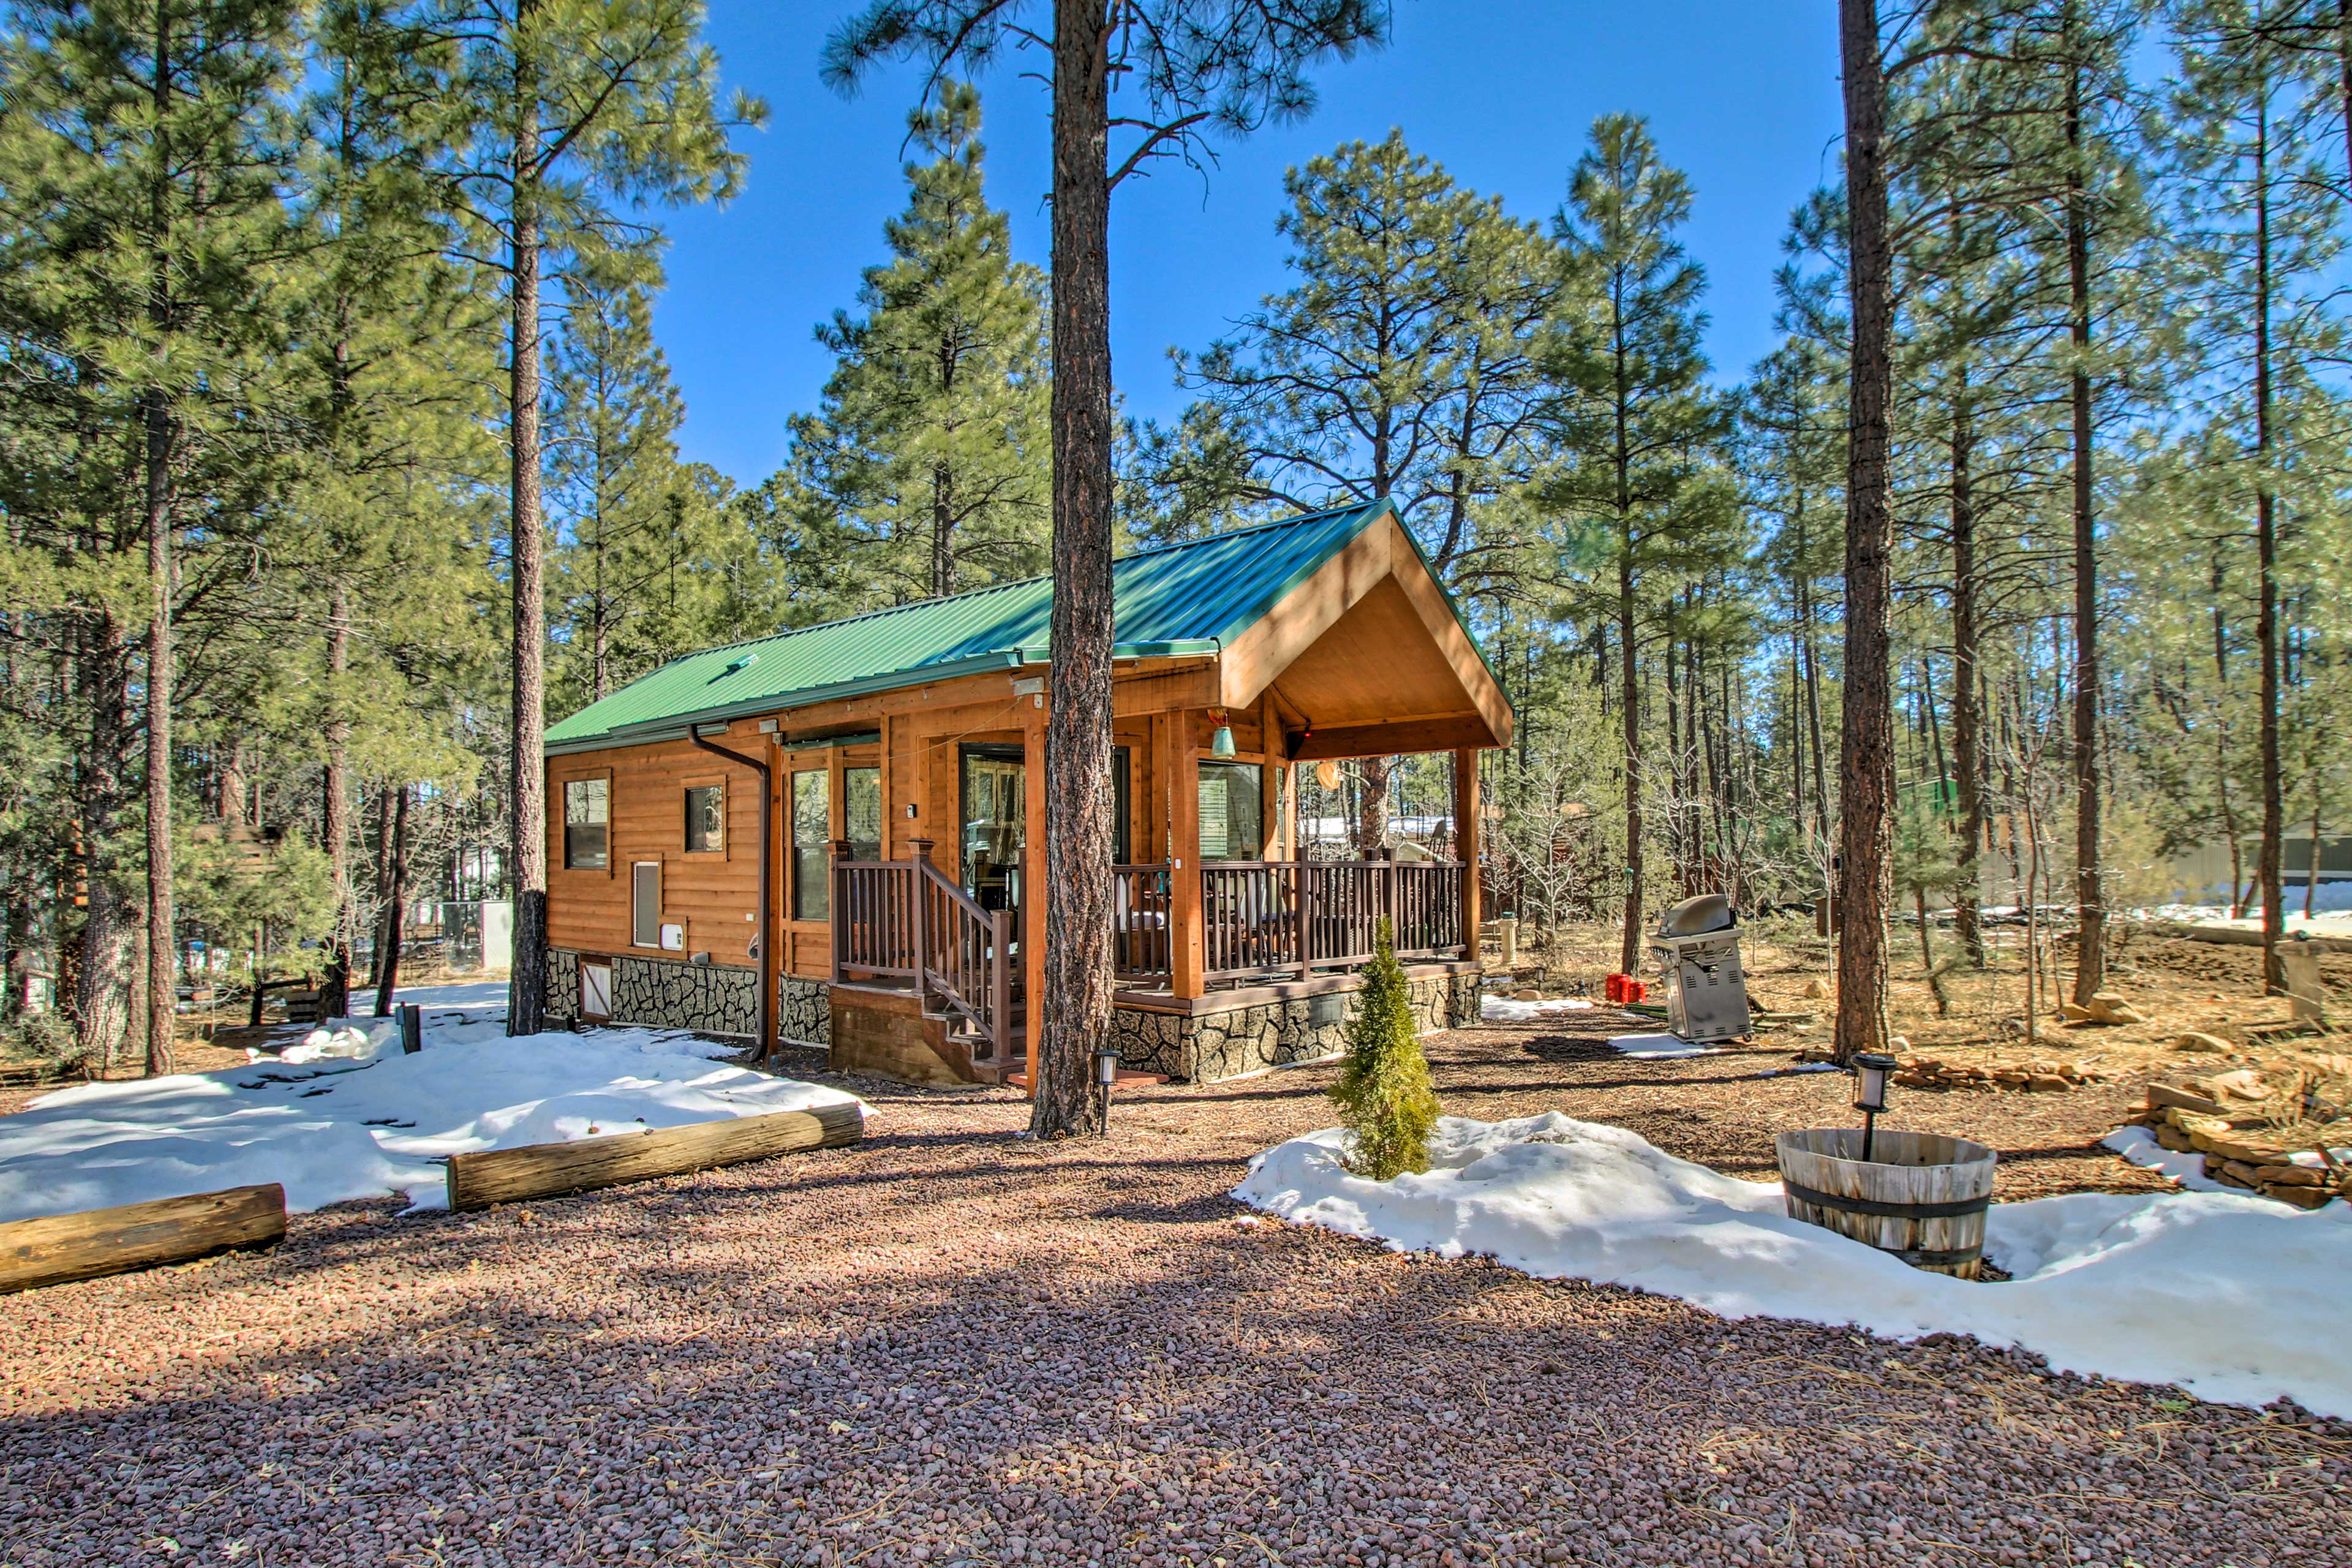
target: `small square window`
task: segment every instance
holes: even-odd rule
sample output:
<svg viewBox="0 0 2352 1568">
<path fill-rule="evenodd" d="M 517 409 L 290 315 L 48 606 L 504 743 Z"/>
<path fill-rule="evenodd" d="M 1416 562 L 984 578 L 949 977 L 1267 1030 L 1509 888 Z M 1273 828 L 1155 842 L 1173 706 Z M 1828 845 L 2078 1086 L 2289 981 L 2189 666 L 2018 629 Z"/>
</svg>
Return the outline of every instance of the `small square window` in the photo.
<svg viewBox="0 0 2352 1568">
<path fill-rule="evenodd" d="M 721 784 L 690 787 L 685 790 L 685 851 L 691 853 L 723 853 L 725 849 L 724 788 Z"/>
<path fill-rule="evenodd" d="M 609 778 L 602 777 L 568 781 L 564 785 L 564 817 L 563 864 L 568 868 L 606 868 L 608 865 L 608 838 Z"/>
</svg>

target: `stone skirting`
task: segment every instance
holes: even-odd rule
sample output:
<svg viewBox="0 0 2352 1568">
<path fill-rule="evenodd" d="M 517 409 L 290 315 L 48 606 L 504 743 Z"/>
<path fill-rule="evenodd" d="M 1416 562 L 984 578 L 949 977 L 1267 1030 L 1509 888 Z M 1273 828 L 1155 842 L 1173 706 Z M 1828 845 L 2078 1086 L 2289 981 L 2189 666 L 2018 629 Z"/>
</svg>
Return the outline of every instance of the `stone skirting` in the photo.
<svg viewBox="0 0 2352 1568">
<path fill-rule="evenodd" d="M 785 1042 L 824 1049 L 831 1049 L 831 985 L 824 981 L 787 974 L 779 977 L 778 1037 Z"/>
<path fill-rule="evenodd" d="M 1344 1048 L 1346 1023 L 1354 1014 L 1358 986 L 1351 982 L 1314 995 L 1241 1002 L 1228 1010 L 1200 1013 L 1160 1011 L 1123 1005 L 1114 1009 L 1113 1032 L 1124 1068 L 1165 1075 L 1177 1081 L 1210 1082 L 1263 1069 L 1330 1056 Z M 1423 1032 L 1463 1026 L 1479 1018 L 1479 975 L 1475 970 L 1410 976 L 1408 985 L 1413 1015 Z M 1329 1014 L 1334 997 L 1339 999 L 1339 1018 L 1318 1024 L 1318 1010 Z"/>
<path fill-rule="evenodd" d="M 611 959 L 614 974 L 612 1023 L 748 1037 L 757 1033 L 757 970 L 615 953 Z M 579 1016 L 579 952 L 551 948 L 549 952 L 546 1009 L 551 1018 L 569 1020 Z"/>
</svg>

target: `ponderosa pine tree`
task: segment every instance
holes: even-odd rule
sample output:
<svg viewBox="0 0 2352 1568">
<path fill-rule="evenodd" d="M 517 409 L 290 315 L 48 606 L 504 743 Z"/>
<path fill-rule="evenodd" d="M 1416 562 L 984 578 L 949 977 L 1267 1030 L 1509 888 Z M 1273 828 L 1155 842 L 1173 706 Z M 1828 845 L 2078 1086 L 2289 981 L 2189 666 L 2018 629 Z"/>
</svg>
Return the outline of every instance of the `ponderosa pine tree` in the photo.
<svg viewBox="0 0 2352 1568">
<path fill-rule="evenodd" d="M 1109 1029 L 1112 997 L 1112 725 L 1114 426 L 1109 342 L 1108 221 L 1112 193 L 1127 175 L 1193 148 L 1210 128 L 1243 135 L 1268 121 L 1303 118 L 1315 101 L 1307 67 L 1385 40 L 1389 7 L 1381 0 L 871 0 L 827 41 L 824 74 L 851 90 L 883 59 L 912 57 L 928 64 L 934 83 L 950 68 L 977 71 L 1010 41 L 1045 55 L 1052 100 L 1053 578 L 1045 911 L 1030 924 L 1045 935 L 1045 994 L 1029 1003 L 1034 1060 L 1033 1131 L 1045 1137 L 1106 1131 L 1108 1090 L 1094 1082 L 1090 1058 Z M 1114 153 L 1114 121 L 1133 141 Z M 1050 26 L 1034 26 L 1037 11 L 1050 9 Z"/>
<path fill-rule="evenodd" d="M 186 676 L 175 660 L 174 626 L 215 587 L 213 566 L 182 559 L 183 533 L 203 516 L 202 540 L 221 561 L 236 561 L 237 534 L 259 515 L 277 472 L 281 321 L 268 306 L 287 255 L 288 219 L 279 197 L 293 142 L 282 105 L 295 49 L 296 8 L 281 0 L 196 5 L 188 0 L 25 5 L 0 51 L 0 214 L 12 258 L 5 301 L 12 364 L 43 440 L 23 445 L 9 504 L 13 601 L 47 616 L 83 702 L 53 710 L 76 733 L 89 894 L 74 1002 L 89 1058 L 109 1063 L 127 1025 L 133 985 L 127 961 L 144 924 L 145 1060 L 150 1072 L 171 1069 L 178 977 L 173 898 L 173 708 Z M 122 843 L 123 778 L 143 776 L 143 856 Z M 126 909 L 131 866 L 144 867 L 143 922 Z"/>
<path fill-rule="evenodd" d="M 1895 765 L 1890 664 L 1893 529 L 1888 466 L 1892 391 L 1891 289 L 1886 156 L 1886 82 L 1875 0 L 1839 0 L 1845 131 L 1848 297 L 1851 321 L 1846 500 L 1844 654 L 1840 764 L 1840 856 L 1836 883 L 1841 926 L 1834 1039 L 1839 1060 L 1882 1049 L 1886 1037 L 1886 928 L 1891 900 Z"/>
<path fill-rule="evenodd" d="M 1237 332 L 1196 356 L 1175 355 L 1180 384 L 1202 393 L 1206 408 L 1186 418 L 1197 439 L 1221 439 L 1240 500 L 1304 510 L 1388 496 L 1429 552 L 1433 569 L 1460 598 L 1503 595 L 1519 584 L 1523 538 L 1510 524 L 1523 514 L 1491 503 L 1525 482 L 1535 467 L 1535 415 L 1541 391 L 1533 352 L 1559 290 L 1556 258 L 1531 226 L 1507 216 L 1499 200 L 1465 190 L 1394 131 L 1381 143 L 1351 142 L 1285 175 L 1290 208 L 1277 220 L 1297 282 L 1240 320 Z M 1391 758 L 1365 758 L 1354 837 L 1360 853 L 1385 846 Z M 1213 422 L 1223 437 L 1200 436 Z"/>
<path fill-rule="evenodd" d="M 2268 989 L 2283 990 L 2284 974 L 2275 948 L 2284 928 L 2283 843 L 2285 830 L 2281 506 L 2284 472 L 2301 465 L 2284 437 L 2291 405 L 2307 402 L 2318 361 L 2340 354 L 2340 322 L 2309 293 L 2340 250 L 2336 195 L 2324 170 L 2335 105 L 2308 76 L 2309 59 L 2284 52 L 2268 26 L 2294 8 L 2260 0 L 2198 0 L 2178 16 L 2182 40 L 2172 150 L 2182 202 L 2187 285 L 2200 306 L 2189 331 L 2243 453 L 2238 466 L 2252 500 L 2259 684 L 2261 838 L 2257 867 Z M 2217 526 L 2217 536 L 2242 531 L 2242 519 Z"/>
<path fill-rule="evenodd" d="M 543 767 L 546 645 L 545 520 L 542 503 L 542 286 L 551 258 L 644 247 L 652 237 L 617 214 L 614 205 L 727 200 L 736 189 L 744 158 L 729 145 L 731 130 L 762 121 L 765 106 L 745 94 L 721 100 L 716 53 L 701 40 L 702 0 L 422 0 L 419 47 L 448 50 L 443 169 L 470 233 L 463 243 L 496 253 L 508 293 L 509 581 L 512 639 L 509 877 L 513 894 L 513 964 L 507 1026 L 512 1035 L 537 1034 L 544 1013 L 547 872 Z"/>
<path fill-rule="evenodd" d="M 1598 119 L 1556 226 L 1571 279 L 1540 362 L 1551 386 L 1541 416 L 1560 459 L 1542 487 L 1542 504 L 1562 521 L 1570 569 L 1589 577 L 1589 598 L 1613 616 L 1618 662 L 1626 856 L 1620 968 L 1636 973 L 1645 938 L 1644 795 L 1649 788 L 1639 648 L 1657 607 L 1654 576 L 1666 570 L 1694 570 L 1724 557 L 1735 541 L 1736 511 L 1711 470 L 1712 450 L 1729 431 L 1726 406 L 1705 385 L 1703 270 L 1689 258 L 1675 233 L 1689 216 L 1693 194 L 1686 177 L 1663 163 L 1643 121 L 1625 114 Z"/>
<path fill-rule="evenodd" d="M 563 331 L 552 352 L 546 426 L 552 455 L 548 464 L 555 546 L 551 598 L 563 650 L 552 676 L 564 707 L 580 707 L 601 699 L 659 660 L 631 646 L 633 623 L 661 605 L 664 582 L 692 563 L 686 555 L 695 542 L 683 529 L 690 479 L 677 455 L 676 435 L 686 410 L 653 336 L 651 291 L 635 278 L 614 282 L 583 267 L 564 278 Z"/>
<path fill-rule="evenodd" d="M 817 336 L 839 358 L 816 412 L 793 420 L 790 476 L 843 579 L 835 590 L 845 609 L 937 596 L 1041 573 L 1050 552 L 1050 368 L 1045 326 L 1046 285 L 1043 273 L 1013 258 L 1006 216 L 985 202 L 980 95 L 969 83 L 950 81 L 908 117 L 909 137 L 929 158 L 906 166 L 909 204 L 885 226 L 892 260 L 866 268 L 857 300 L 862 314 L 839 311 Z"/>
</svg>

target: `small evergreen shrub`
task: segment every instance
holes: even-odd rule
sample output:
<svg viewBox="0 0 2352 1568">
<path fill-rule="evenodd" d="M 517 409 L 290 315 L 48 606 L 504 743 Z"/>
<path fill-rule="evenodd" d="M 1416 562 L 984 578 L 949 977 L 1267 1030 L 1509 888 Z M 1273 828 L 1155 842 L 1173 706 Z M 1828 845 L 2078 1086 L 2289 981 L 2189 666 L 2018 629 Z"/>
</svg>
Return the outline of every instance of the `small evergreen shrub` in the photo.
<svg viewBox="0 0 2352 1568">
<path fill-rule="evenodd" d="M 1353 1173 L 1381 1182 L 1427 1168 L 1426 1143 L 1441 1112 L 1425 1058 L 1420 1047 L 1404 973 L 1394 953 L 1391 923 L 1380 922 L 1376 955 L 1364 969 L 1358 1012 L 1349 1027 L 1347 1055 L 1331 1094 L 1350 1137 L 1343 1159 Z"/>
</svg>

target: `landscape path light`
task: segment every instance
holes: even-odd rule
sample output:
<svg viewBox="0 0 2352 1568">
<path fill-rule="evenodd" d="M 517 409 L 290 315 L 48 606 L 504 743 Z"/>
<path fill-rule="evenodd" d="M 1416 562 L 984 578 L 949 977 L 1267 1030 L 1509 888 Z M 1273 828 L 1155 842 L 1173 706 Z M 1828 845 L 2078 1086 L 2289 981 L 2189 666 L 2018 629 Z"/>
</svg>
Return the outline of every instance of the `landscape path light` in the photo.
<svg viewBox="0 0 2352 1568">
<path fill-rule="evenodd" d="M 1120 1058 L 1117 1050 L 1106 1048 L 1097 1052 L 1095 1058 L 1097 1082 L 1107 1089 L 1115 1087 Z"/>
<path fill-rule="evenodd" d="M 1875 1116 L 1885 1111 L 1885 1094 L 1890 1076 L 1900 1064 L 1892 1057 L 1877 1053 L 1861 1053 L 1852 1058 L 1852 1065 L 1857 1079 L 1853 1105 L 1864 1115 L 1864 1135 L 1861 1158 L 1865 1163 L 1872 1160 Z"/>
</svg>

